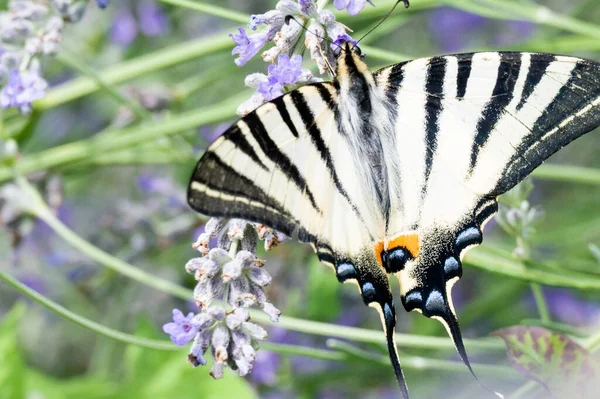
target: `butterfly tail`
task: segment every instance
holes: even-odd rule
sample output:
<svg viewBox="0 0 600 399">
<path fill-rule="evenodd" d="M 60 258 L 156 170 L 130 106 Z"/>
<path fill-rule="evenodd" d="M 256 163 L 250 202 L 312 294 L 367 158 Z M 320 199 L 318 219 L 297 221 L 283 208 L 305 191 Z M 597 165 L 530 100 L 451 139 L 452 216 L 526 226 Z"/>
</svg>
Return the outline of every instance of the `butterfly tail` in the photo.
<svg viewBox="0 0 600 399">
<path fill-rule="evenodd" d="M 386 308 L 386 304 L 382 310 L 382 323 L 384 326 L 384 330 L 390 359 L 394 373 L 400 388 L 402 399 L 409 399 L 409 393 L 404 374 L 399 361 L 398 353 L 395 341 L 395 325 L 396 321 L 395 314 L 395 310 L 392 303 L 391 307 Z M 389 311 L 385 311 L 389 309 Z"/>
<path fill-rule="evenodd" d="M 467 355 L 458 321 L 453 312 L 448 311 L 442 316 L 438 316 L 446 328 L 450 336 L 461 359 L 477 382 L 486 390 L 494 394 L 498 397 L 503 399 L 503 395 L 488 388 L 480 381 L 474 372 Z"/>
</svg>

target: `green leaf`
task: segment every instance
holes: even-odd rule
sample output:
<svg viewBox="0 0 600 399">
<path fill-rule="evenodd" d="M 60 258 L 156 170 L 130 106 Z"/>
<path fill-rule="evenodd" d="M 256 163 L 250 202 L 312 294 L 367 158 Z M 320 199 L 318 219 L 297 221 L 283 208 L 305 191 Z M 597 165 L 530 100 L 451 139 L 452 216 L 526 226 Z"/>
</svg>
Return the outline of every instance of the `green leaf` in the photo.
<svg viewBox="0 0 600 399">
<path fill-rule="evenodd" d="M 505 341 L 510 362 L 516 370 L 528 378 L 539 383 L 557 397 L 573 397 L 574 392 L 578 394 L 577 398 L 588 398 L 597 397 L 594 393 L 598 387 L 596 379 L 598 364 L 587 350 L 565 335 L 535 326 L 514 326 L 495 331 L 491 335 L 500 337 Z"/>
<path fill-rule="evenodd" d="M 18 302 L 6 316 L 2 320 L 0 327 L 0 357 L 2 364 L 0 368 L 0 399 L 18 399 L 25 398 L 25 365 L 20 353 L 17 343 L 17 326 L 19 321 L 24 315 L 27 307 L 22 303 Z"/>
</svg>

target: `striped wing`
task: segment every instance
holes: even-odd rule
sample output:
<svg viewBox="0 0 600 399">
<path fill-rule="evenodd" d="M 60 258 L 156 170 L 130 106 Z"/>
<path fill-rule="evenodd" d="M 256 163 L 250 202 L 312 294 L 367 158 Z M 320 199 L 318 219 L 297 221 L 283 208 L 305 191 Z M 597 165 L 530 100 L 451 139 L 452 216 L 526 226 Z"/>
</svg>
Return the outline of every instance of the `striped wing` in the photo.
<svg viewBox="0 0 600 399">
<path fill-rule="evenodd" d="M 383 87 L 397 112 L 396 125 L 402 196 L 392 199 L 389 234 L 438 223 L 455 223 L 459 217 L 474 210 L 484 197 L 494 198 L 516 185 L 552 154 L 576 138 L 600 125 L 600 67 L 598 63 L 582 59 L 544 54 L 495 52 L 455 55 L 416 60 L 380 70 L 376 74 L 377 83 Z"/>
<path fill-rule="evenodd" d="M 297 233 L 301 241 L 314 243 L 322 260 L 333 264 L 335 253 L 341 256 L 354 256 L 371 240 L 378 227 L 369 217 L 371 206 L 370 199 L 364 196 L 353 162 L 361 162 L 353 157 L 338 130 L 335 115 L 337 95 L 332 84 L 318 84 L 303 87 L 262 106 L 239 121 L 210 146 L 197 165 L 189 186 L 188 199 L 191 206 L 199 212 L 214 216 L 235 217 L 266 224 L 290 236 Z"/>
<path fill-rule="evenodd" d="M 405 232 L 416 232 L 419 238 L 418 253 L 406 258 L 407 247 L 400 248 L 403 262 L 392 271 L 397 272 L 401 283 L 403 305 L 408 310 L 418 310 L 428 317 L 437 318 L 446 326 L 463 360 L 469 365 L 450 295 L 451 287 L 462 274 L 461 260 L 466 249 L 482 242 L 482 226 L 497 210 L 496 197 L 515 186 L 551 155 L 570 142 L 600 125 L 600 64 L 583 59 L 545 54 L 493 52 L 445 56 L 415 60 L 380 70 L 374 75 L 388 102 L 387 106 L 394 113 L 401 196 L 391 198 L 390 217 L 387 234 L 389 243 L 407 236 Z M 388 248 L 387 257 L 395 253 L 393 248 Z"/>
</svg>

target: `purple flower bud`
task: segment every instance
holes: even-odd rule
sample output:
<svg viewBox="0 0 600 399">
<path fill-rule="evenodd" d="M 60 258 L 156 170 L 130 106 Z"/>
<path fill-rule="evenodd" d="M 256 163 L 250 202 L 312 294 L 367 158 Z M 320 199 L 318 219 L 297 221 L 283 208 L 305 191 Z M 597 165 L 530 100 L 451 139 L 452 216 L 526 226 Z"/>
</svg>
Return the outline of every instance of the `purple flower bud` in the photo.
<svg viewBox="0 0 600 399">
<path fill-rule="evenodd" d="M 268 315 L 269 315 L 271 321 L 275 323 L 279 321 L 279 318 L 282 312 L 278 309 L 272 304 L 268 302 L 264 302 L 262 306 L 262 310 Z"/>
<path fill-rule="evenodd" d="M 200 365 L 204 366 L 207 362 L 203 356 L 207 350 L 210 344 L 210 339 L 212 335 L 212 331 L 208 330 L 205 330 L 198 333 L 195 337 L 189 354 L 188 359 L 193 366 L 196 367 Z"/>
<path fill-rule="evenodd" d="M 265 100 L 270 101 L 274 99 L 283 95 L 283 85 L 274 78 L 270 76 L 267 82 L 261 82 L 258 86 L 258 92 L 262 95 Z"/>
<path fill-rule="evenodd" d="M 250 21 L 248 25 L 249 28 L 254 31 L 258 28 L 258 26 L 265 24 L 265 15 L 263 14 L 254 14 L 250 16 Z"/>
<path fill-rule="evenodd" d="M 244 28 L 242 27 L 238 27 L 239 33 L 229 35 L 235 42 L 236 46 L 232 51 L 232 55 L 238 54 L 240 56 L 235 61 L 236 65 L 242 66 L 258 53 L 258 51 L 267 43 L 269 31 L 266 29 L 258 33 L 248 36 Z"/>
<path fill-rule="evenodd" d="M 47 82 L 40 76 L 33 72 L 20 72 L 14 69 L 9 76 L 8 81 L 0 93 L 0 105 L 4 108 L 14 107 L 25 113 L 30 111 L 32 102 L 41 98 L 45 95 L 45 90 L 47 87 Z"/>
<path fill-rule="evenodd" d="M 163 325 L 163 331 L 170 335 L 171 340 L 177 345 L 182 346 L 192 340 L 198 331 L 198 328 L 191 322 L 195 314 L 190 313 L 185 317 L 182 312 L 177 309 L 173 309 L 173 322 L 167 323 Z"/>
<path fill-rule="evenodd" d="M 350 15 L 357 16 L 364 7 L 366 2 L 374 6 L 371 0 L 334 0 L 334 6 L 339 10 L 347 9 L 347 11 Z"/>
<path fill-rule="evenodd" d="M 262 340 L 266 339 L 268 335 L 266 331 L 260 326 L 254 323 L 249 322 L 245 322 L 244 324 L 243 322 L 243 329 L 249 334 L 252 339 L 261 340 Z"/>
<path fill-rule="evenodd" d="M 229 257 L 229 255 L 227 251 L 221 248 L 214 248 L 209 251 L 209 252 L 207 256 L 215 261 L 219 264 L 222 265 L 230 261 L 231 261 L 231 257 Z"/>
<path fill-rule="evenodd" d="M 270 284 L 272 279 L 270 275 L 267 271 L 262 268 L 252 268 L 248 270 L 248 278 L 254 283 L 261 287 L 266 286 Z"/>
<path fill-rule="evenodd" d="M 359 42 L 353 39 L 352 38 L 352 37 L 345 33 L 338 35 L 333 42 L 332 41 L 331 47 L 334 51 L 342 48 L 343 44 L 348 43 L 352 44 L 352 46 L 356 46 Z"/>
<path fill-rule="evenodd" d="M 298 4 L 302 13 L 306 16 L 310 18 L 314 18 L 317 17 L 317 9 L 315 4 L 313 0 L 298 0 Z"/>
<path fill-rule="evenodd" d="M 268 69 L 269 74 L 275 78 L 280 84 L 292 84 L 296 83 L 301 73 L 302 56 L 298 54 L 293 56 L 291 60 L 288 54 L 280 54 L 278 58 L 278 65 L 270 65 Z"/>
</svg>

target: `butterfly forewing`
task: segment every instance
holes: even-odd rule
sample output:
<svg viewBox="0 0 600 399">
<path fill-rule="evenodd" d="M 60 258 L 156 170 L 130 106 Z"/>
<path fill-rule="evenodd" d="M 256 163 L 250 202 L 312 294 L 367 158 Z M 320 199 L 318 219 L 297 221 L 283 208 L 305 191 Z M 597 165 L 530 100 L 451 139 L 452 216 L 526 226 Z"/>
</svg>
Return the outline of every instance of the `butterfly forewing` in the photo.
<svg viewBox="0 0 600 399">
<path fill-rule="evenodd" d="M 336 89 L 329 83 L 304 87 L 264 105 L 238 122 L 211 146 L 198 164 L 191 180 L 188 195 L 191 206 L 201 213 L 230 217 L 237 217 L 267 224 L 291 236 L 297 230 L 302 240 L 329 246 L 344 254 L 356 254 L 369 241 L 374 229 L 364 223 L 370 212 L 369 198 L 363 195 L 353 164 L 355 160 L 337 128 L 335 113 Z"/>
</svg>

